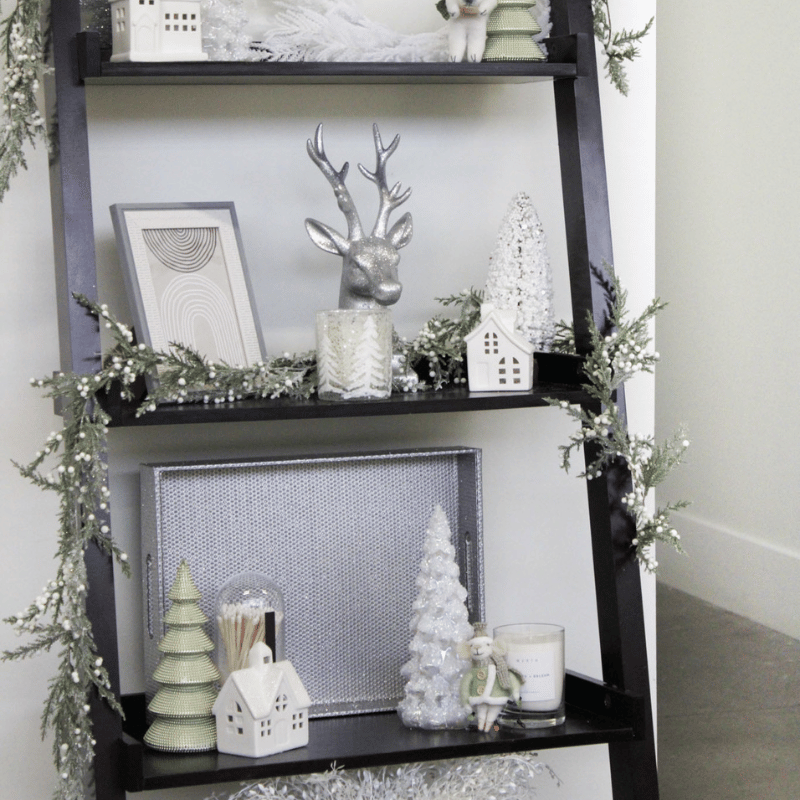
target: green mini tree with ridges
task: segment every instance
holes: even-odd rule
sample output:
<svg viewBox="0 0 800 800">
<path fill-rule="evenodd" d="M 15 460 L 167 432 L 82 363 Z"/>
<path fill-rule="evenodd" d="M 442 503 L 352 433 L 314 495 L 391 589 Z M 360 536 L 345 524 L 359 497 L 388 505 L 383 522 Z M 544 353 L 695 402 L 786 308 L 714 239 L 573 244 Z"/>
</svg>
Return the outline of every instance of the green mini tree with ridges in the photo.
<svg viewBox="0 0 800 800">
<path fill-rule="evenodd" d="M 545 61 L 545 55 L 533 37 L 541 32 L 541 27 L 530 11 L 536 4 L 536 0 L 498 0 L 498 5 L 491 13 L 488 21 L 486 45 L 483 61 Z"/>
<path fill-rule="evenodd" d="M 215 647 L 203 628 L 208 619 L 198 605 L 201 595 L 193 580 L 187 563 L 183 559 L 178 568 L 175 580 L 168 594 L 173 604 L 163 619 L 168 628 L 158 645 L 159 650 L 164 654 L 152 676 L 161 686 L 147 708 L 155 717 L 144 738 L 145 743 L 155 749 L 171 752 L 200 752 L 214 749 L 216 745 L 216 725 L 211 709 L 217 695 L 216 683 L 220 677 L 218 669 L 208 655 Z"/>
</svg>

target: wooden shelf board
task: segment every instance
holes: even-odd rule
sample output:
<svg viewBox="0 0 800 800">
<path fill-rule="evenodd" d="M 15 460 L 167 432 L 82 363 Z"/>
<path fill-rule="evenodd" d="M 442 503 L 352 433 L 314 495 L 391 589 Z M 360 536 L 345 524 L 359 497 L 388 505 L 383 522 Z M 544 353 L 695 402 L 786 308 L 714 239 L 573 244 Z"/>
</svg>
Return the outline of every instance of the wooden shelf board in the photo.
<svg viewBox="0 0 800 800">
<path fill-rule="evenodd" d="M 465 730 L 430 731 L 406 728 L 395 712 L 311 720 L 308 746 L 261 758 L 252 759 L 213 752 L 197 754 L 167 754 L 148 749 L 132 736 L 125 736 L 123 756 L 127 772 L 126 790 L 138 791 L 306 774 L 328 770 L 333 763 L 342 768 L 357 768 L 475 756 L 634 740 L 636 736 L 636 699 L 580 676 L 568 674 L 567 695 L 576 694 L 581 702 L 581 706 L 568 706 L 566 724 L 557 727 L 518 731 L 502 729 L 488 733 Z M 596 708 L 585 709 L 584 694 L 590 697 L 588 705 L 603 704 L 602 713 Z"/>
<path fill-rule="evenodd" d="M 77 35 L 77 51 L 81 77 L 86 83 L 115 84 L 131 83 L 148 84 L 170 84 L 193 83 L 197 84 L 344 83 L 481 83 L 526 82 L 578 77 L 576 36 L 568 36 L 546 40 L 551 61 L 539 62 L 526 61 L 462 63 L 438 62 L 228 62 L 199 61 L 193 62 L 112 62 L 108 60 L 109 53 L 101 53 L 99 34 L 85 30 Z"/>
<path fill-rule="evenodd" d="M 218 404 L 208 403 L 165 404 L 136 418 L 136 405 L 128 403 L 110 403 L 105 406 L 112 416 L 111 427 L 236 422 L 364 416 L 385 416 L 409 414 L 478 411 L 536 407 L 546 406 L 545 398 L 550 397 L 576 404 L 587 401 L 587 395 L 577 387 L 557 384 L 545 384 L 527 392 L 490 392 L 472 393 L 465 389 L 395 394 L 386 399 L 358 400 L 338 402 L 322 401 L 315 397 L 307 400 L 298 400 L 286 398 L 245 400 Z"/>
<path fill-rule="evenodd" d="M 393 393 L 389 398 L 335 402 L 320 400 L 315 396 L 308 400 L 287 398 L 242 400 L 228 403 L 204 403 L 164 404 L 152 411 L 136 417 L 137 403 L 122 401 L 118 396 L 98 395 L 100 402 L 111 416 L 110 426 L 115 427 L 232 422 L 253 422 L 275 420 L 377 416 L 496 410 L 547 406 L 547 397 L 566 401 L 572 404 L 592 402 L 581 386 L 581 359 L 575 356 L 547 353 L 536 353 L 535 378 L 533 390 L 521 392 L 471 392 L 465 388 L 450 388 L 439 391 L 422 391 L 414 393 Z"/>
<path fill-rule="evenodd" d="M 577 73 L 575 64 L 558 64 L 535 62 L 477 63 L 479 64 L 364 62 L 337 63 L 309 62 L 201 62 L 119 63 L 103 62 L 99 76 L 85 75 L 86 84 L 258 84 L 305 83 L 309 84 L 354 82 L 361 83 L 519 83 L 558 78 L 574 78 Z"/>
</svg>

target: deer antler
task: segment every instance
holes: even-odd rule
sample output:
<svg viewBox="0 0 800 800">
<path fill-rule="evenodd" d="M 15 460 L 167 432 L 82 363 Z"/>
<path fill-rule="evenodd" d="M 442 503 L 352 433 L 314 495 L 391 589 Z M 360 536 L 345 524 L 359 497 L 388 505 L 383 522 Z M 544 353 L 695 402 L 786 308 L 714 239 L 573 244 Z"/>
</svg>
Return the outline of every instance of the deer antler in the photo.
<svg viewBox="0 0 800 800">
<path fill-rule="evenodd" d="M 375 171 L 371 172 L 359 163 L 358 167 L 362 175 L 377 185 L 380 195 L 380 204 L 377 218 L 372 235 L 379 238 L 385 237 L 387 233 L 388 219 L 392 211 L 406 201 L 411 193 L 411 188 L 406 189 L 401 195 L 401 185 L 399 181 L 389 190 L 386 175 L 386 165 L 389 158 L 395 151 L 401 138 L 397 134 L 388 147 L 383 148 L 382 142 L 377 123 L 373 125 L 373 134 L 375 143 L 377 162 Z"/>
<path fill-rule="evenodd" d="M 322 128 L 322 122 L 316 128 L 314 140 L 307 140 L 307 151 L 310 157 L 330 183 L 333 189 L 339 207 L 348 222 L 348 240 L 362 239 L 364 234 L 361 222 L 354 202 L 345 184 L 345 180 L 349 169 L 349 163 L 345 162 L 341 170 L 337 172 L 331 164 L 324 151 Z"/>
</svg>

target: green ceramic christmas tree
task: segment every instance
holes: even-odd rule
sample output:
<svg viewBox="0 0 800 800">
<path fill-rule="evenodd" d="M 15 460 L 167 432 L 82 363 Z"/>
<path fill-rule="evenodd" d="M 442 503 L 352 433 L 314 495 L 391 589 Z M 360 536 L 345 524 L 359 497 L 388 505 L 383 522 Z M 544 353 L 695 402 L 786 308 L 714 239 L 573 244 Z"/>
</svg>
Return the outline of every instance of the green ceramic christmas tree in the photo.
<svg viewBox="0 0 800 800">
<path fill-rule="evenodd" d="M 536 4 L 536 0 L 498 0 L 498 5 L 490 15 L 487 26 L 486 46 L 483 61 L 513 61 L 517 60 L 544 61 L 546 56 L 532 37 L 541 32 L 541 27 L 530 11 Z"/>
<path fill-rule="evenodd" d="M 208 619 L 198 605 L 201 595 L 192 578 L 188 565 L 184 559 L 178 567 L 175 580 L 168 594 L 172 604 L 164 619 L 168 629 L 158 645 L 159 650 L 164 654 L 152 676 L 161 686 L 147 708 L 156 717 L 144 737 L 145 743 L 155 749 L 172 752 L 200 752 L 214 749 L 216 745 L 216 725 L 211 709 L 218 693 L 215 685 L 220 676 L 216 666 L 208 655 L 215 647 L 203 628 Z"/>
</svg>

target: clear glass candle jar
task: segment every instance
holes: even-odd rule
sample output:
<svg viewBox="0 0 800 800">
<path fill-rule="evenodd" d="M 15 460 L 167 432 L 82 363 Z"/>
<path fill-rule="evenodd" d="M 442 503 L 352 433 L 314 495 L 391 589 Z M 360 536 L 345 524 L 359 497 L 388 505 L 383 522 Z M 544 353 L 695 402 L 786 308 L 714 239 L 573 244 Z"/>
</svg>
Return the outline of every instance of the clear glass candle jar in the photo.
<svg viewBox="0 0 800 800">
<path fill-rule="evenodd" d="M 518 671 L 524 679 L 521 689 L 519 706 L 510 702 L 503 710 L 497 720 L 501 726 L 516 728 L 537 728 L 563 724 L 565 720 L 565 706 L 564 687 L 565 671 L 564 648 L 564 628 L 558 625 L 542 623 L 522 623 L 496 627 L 493 632 L 495 643 L 502 648 L 508 666 Z"/>
</svg>

